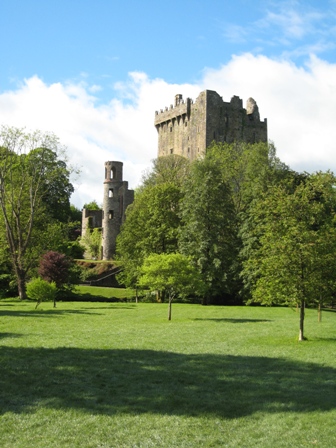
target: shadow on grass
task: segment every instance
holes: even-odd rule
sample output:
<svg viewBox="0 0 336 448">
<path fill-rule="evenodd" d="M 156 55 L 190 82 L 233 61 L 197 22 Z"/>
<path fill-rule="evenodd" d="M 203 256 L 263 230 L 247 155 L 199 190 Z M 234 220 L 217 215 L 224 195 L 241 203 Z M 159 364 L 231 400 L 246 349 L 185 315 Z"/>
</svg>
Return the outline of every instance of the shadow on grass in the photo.
<svg viewBox="0 0 336 448">
<path fill-rule="evenodd" d="M 18 311 L 17 309 L 13 311 L 9 310 L 0 310 L 0 317 L 8 316 L 17 317 L 31 317 L 35 318 L 42 317 L 48 317 L 52 318 L 52 317 L 65 315 L 72 314 L 92 314 L 89 310 L 85 311 L 81 310 L 62 310 L 57 308 L 53 308 L 52 303 L 47 303 L 43 302 L 37 309 L 33 308 L 31 310 L 23 311 Z M 43 309 L 42 306 L 47 306 L 51 309 Z"/>
<path fill-rule="evenodd" d="M 56 409 L 76 409 L 91 413 L 110 415 L 117 413 L 151 413 L 194 416 L 211 414 L 226 418 L 237 418 L 261 411 L 269 413 L 283 411 L 299 412 L 326 411 L 336 408 L 336 390 L 334 386 L 336 369 L 315 364 L 274 358 L 201 354 L 190 355 L 146 350 L 100 350 L 68 348 L 47 349 L 1 347 L 0 352 L 0 412 L 32 412 L 39 406 Z"/>
<path fill-rule="evenodd" d="M 239 323 L 252 323 L 267 322 L 271 322 L 274 320 L 266 319 L 248 319 L 242 318 L 244 319 L 238 318 L 196 318 L 192 320 L 199 321 L 199 320 L 203 321 L 205 320 L 209 321 L 220 322 Z"/>
<path fill-rule="evenodd" d="M 1 333 L 0 331 L 0 339 L 9 338 L 20 338 L 24 335 L 21 334 L 15 333 Z"/>
</svg>

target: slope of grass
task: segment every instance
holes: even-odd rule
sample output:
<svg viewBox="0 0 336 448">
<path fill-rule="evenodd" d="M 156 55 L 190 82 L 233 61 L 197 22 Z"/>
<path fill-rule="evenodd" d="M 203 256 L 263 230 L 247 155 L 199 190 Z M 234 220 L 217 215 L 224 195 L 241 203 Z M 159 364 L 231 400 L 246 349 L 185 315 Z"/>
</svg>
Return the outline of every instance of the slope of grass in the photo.
<svg viewBox="0 0 336 448">
<path fill-rule="evenodd" d="M 75 293 L 78 299 L 93 299 L 91 300 L 98 299 L 130 299 L 134 298 L 135 294 L 134 290 L 123 288 L 104 287 L 96 286 L 78 285 L 76 288 Z"/>
<path fill-rule="evenodd" d="M 334 425 L 336 417 L 336 336 L 335 332 L 336 312 L 324 312 L 322 322 L 318 324 L 316 311 L 306 310 L 306 342 L 298 343 L 298 313 L 286 308 L 232 307 L 204 307 L 197 305 L 173 304 L 173 321 L 167 322 L 167 304 L 101 303 L 60 303 L 55 311 L 50 303 L 42 304 L 40 309 L 34 310 L 34 303 L 0 302 L 0 434 L 2 447 L 295 447 L 331 447 L 336 445 Z"/>
</svg>

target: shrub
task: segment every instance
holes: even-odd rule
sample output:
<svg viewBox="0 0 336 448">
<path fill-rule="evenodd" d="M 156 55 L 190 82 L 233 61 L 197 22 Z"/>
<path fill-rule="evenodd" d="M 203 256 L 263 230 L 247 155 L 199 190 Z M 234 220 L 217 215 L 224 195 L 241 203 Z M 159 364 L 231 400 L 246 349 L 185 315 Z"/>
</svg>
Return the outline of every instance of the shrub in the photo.
<svg viewBox="0 0 336 448">
<path fill-rule="evenodd" d="M 44 300 L 52 300 L 54 303 L 54 307 L 56 307 L 56 298 L 57 288 L 55 282 L 49 282 L 40 278 L 36 278 L 27 283 L 27 295 L 30 299 L 38 301 L 35 308 L 36 309 L 40 303 Z"/>
</svg>

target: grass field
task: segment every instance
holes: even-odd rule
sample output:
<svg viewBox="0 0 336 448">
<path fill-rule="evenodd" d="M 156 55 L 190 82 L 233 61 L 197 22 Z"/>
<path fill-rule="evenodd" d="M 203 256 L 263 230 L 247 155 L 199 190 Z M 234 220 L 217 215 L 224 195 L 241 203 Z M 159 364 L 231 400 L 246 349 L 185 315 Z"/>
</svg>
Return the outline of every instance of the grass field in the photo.
<svg viewBox="0 0 336 448">
<path fill-rule="evenodd" d="M 297 342 L 299 317 L 295 310 L 286 308 L 236 307 L 203 307 L 199 305 L 173 304 L 172 322 L 167 321 L 167 304 L 102 303 L 66 302 L 53 309 L 51 303 L 44 303 L 35 311 L 35 303 L 0 301 L 0 444 L 1 448 L 46 447 L 182 447 L 336 447 L 336 312 L 324 312 L 322 322 L 318 323 L 316 310 L 306 310 L 306 342 Z"/>
</svg>

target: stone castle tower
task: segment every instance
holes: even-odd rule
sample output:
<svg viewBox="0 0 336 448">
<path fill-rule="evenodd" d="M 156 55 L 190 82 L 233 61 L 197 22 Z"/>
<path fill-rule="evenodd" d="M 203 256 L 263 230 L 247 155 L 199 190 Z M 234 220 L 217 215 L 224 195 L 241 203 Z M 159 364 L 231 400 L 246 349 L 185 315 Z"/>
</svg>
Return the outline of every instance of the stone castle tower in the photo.
<svg viewBox="0 0 336 448">
<path fill-rule="evenodd" d="M 102 233 L 102 237 L 101 258 L 105 260 L 112 259 L 115 254 L 116 248 L 116 238 L 120 231 L 121 224 L 124 222 L 126 209 L 134 200 L 134 191 L 128 189 L 128 182 L 123 180 L 123 162 L 109 161 L 105 163 L 103 210 L 91 210 L 84 208 L 82 211 L 82 235 L 96 228 L 100 229 Z"/>
<path fill-rule="evenodd" d="M 120 231 L 121 224 L 124 222 L 126 209 L 134 200 L 134 191 L 128 189 L 128 182 L 123 180 L 123 163 L 115 161 L 107 161 L 105 164 L 104 195 L 103 200 L 102 223 L 102 258 L 105 260 L 111 259 L 115 253 L 116 247 L 116 238 Z"/>
<path fill-rule="evenodd" d="M 199 95 L 194 103 L 189 97 L 184 101 L 182 95 L 176 95 L 174 104 L 160 111 L 155 111 L 155 124 L 158 134 L 158 157 L 174 154 L 180 155 L 193 160 L 205 153 L 207 147 L 214 141 L 231 143 L 235 141 L 243 141 L 248 143 L 267 142 L 267 120 L 261 121 L 257 104 L 251 97 L 247 101 L 246 110 L 243 106 L 242 101 L 238 96 L 233 96 L 230 102 L 224 102 L 217 92 L 210 90 L 204 90 Z"/>
</svg>

